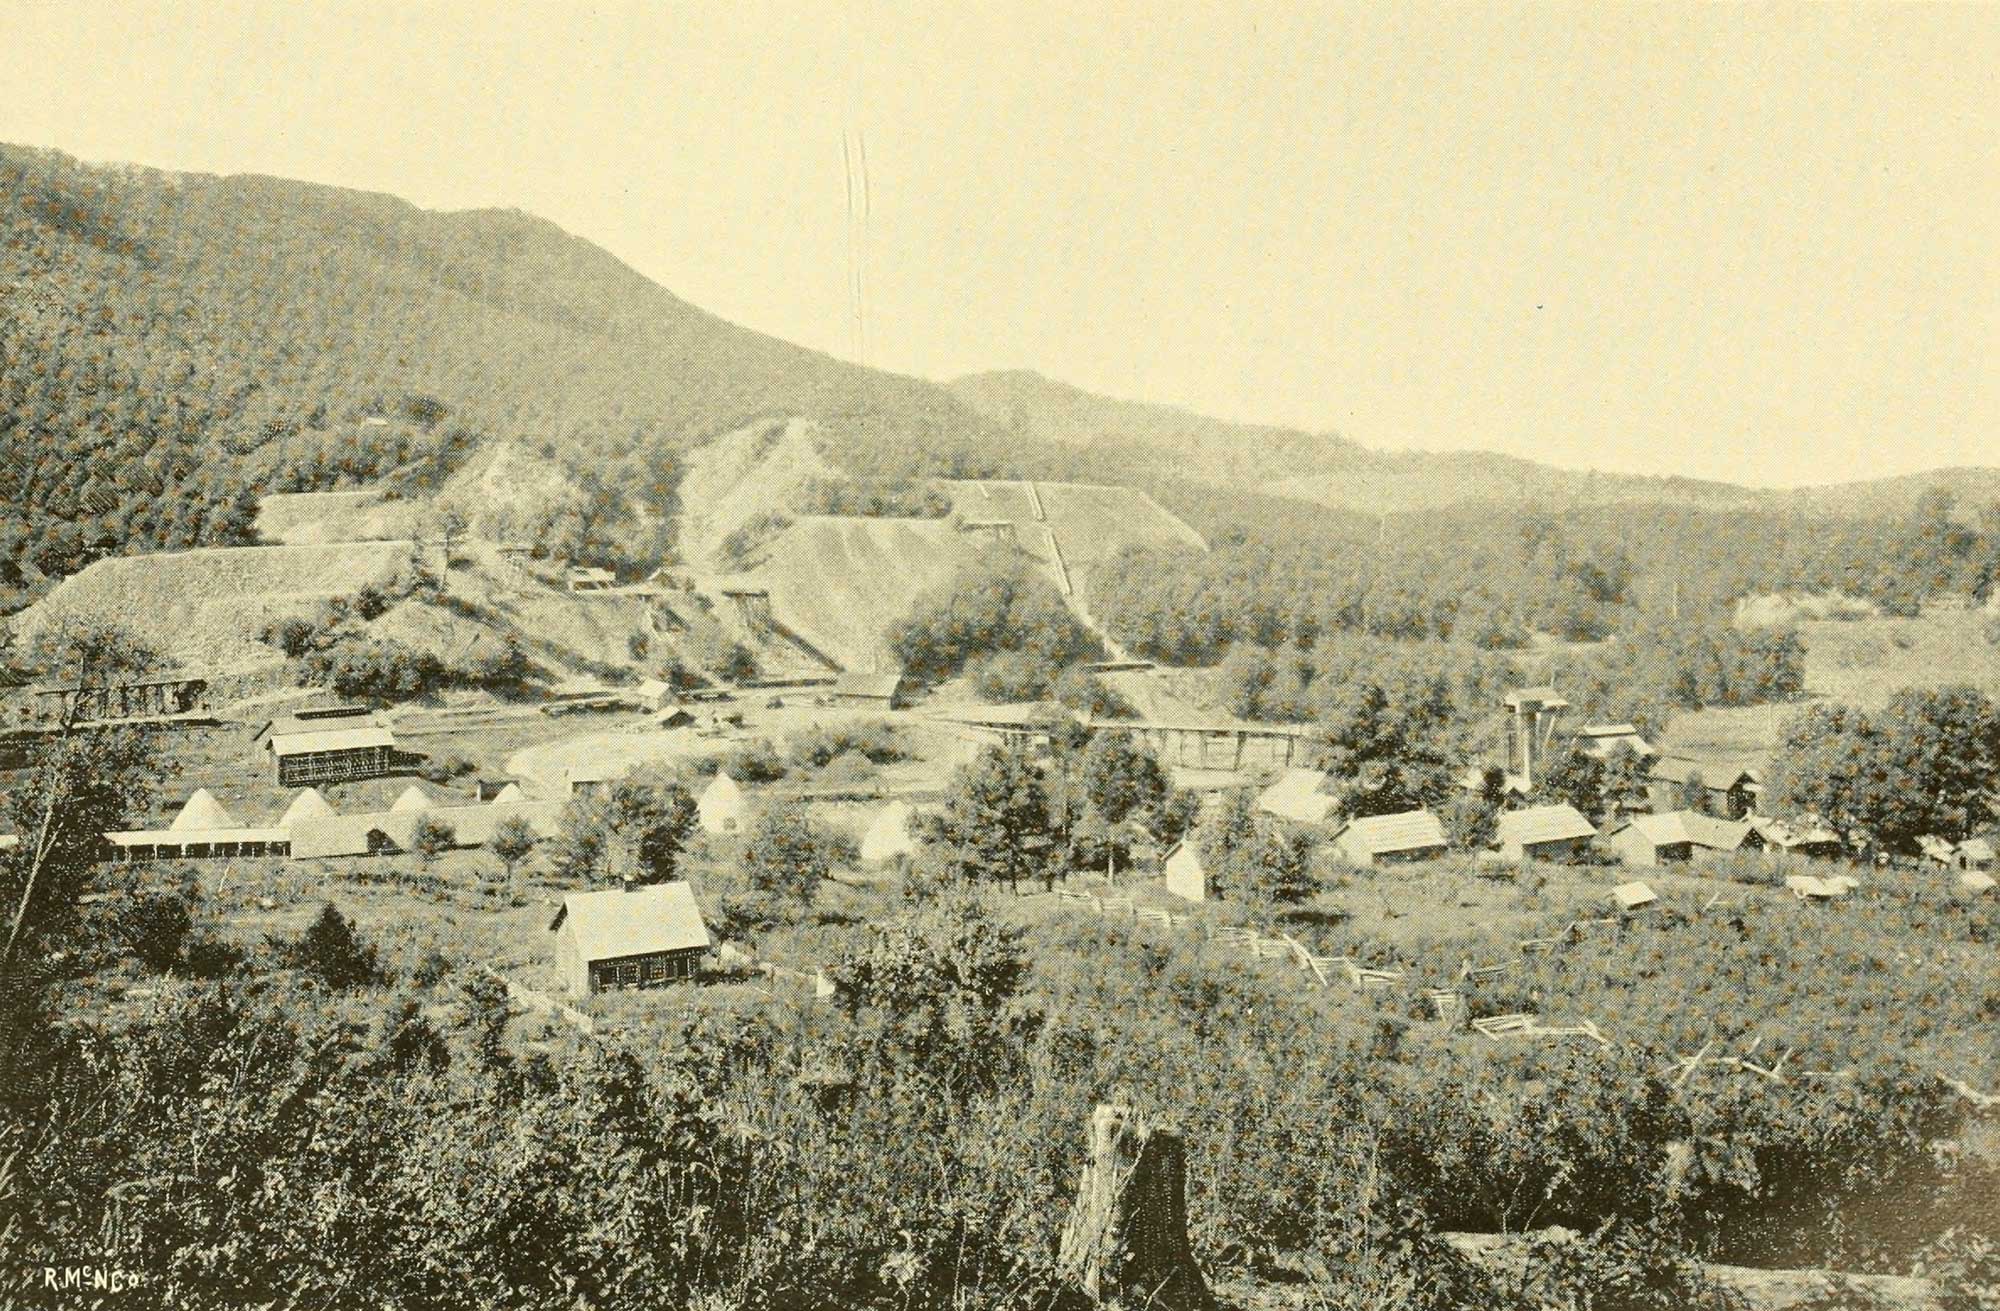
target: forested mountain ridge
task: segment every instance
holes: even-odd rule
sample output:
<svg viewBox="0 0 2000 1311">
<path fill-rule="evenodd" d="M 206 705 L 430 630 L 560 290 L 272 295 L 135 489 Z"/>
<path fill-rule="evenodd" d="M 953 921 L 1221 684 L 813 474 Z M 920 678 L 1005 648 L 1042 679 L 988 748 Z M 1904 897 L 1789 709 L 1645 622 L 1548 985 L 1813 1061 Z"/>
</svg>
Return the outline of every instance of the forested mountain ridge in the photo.
<svg viewBox="0 0 2000 1311">
<path fill-rule="evenodd" d="M 1769 502 L 1729 485 L 1576 473 L 1486 453 L 1401 454 L 1371 451 L 1341 437 L 1231 424 L 1164 407 L 1111 401 L 1028 374 L 986 374 L 945 385 L 861 367 L 730 324 L 678 298 L 590 243 L 518 211 L 430 212 L 388 196 L 258 176 L 219 177 L 83 164 L 55 151 L 0 146 L 0 606 L 107 553 L 252 541 L 257 494 L 382 484 L 416 494 L 436 488 L 480 450 L 513 443 L 568 468 L 595 508 L 587 518 L 608 552 L 671 504 L 686 449 L 753 422 L 780 417 L 812 419 L 833 464 L 861 477 L 1004 476 L 1128 483 L 1150 491 L 1213 537 L 1241 524 L 1268 533 L 1341 521 L 1308 501 L 1365 514 L 1506 502 L 1554 509 L 1649 500 L 1719 510 Z M 1979 498 L 1987 471 L 1967 471 L 1954 480 Z M 1850 493 L 1840 508 L 1880 509 L 1880 499 Z"/>
</svg>

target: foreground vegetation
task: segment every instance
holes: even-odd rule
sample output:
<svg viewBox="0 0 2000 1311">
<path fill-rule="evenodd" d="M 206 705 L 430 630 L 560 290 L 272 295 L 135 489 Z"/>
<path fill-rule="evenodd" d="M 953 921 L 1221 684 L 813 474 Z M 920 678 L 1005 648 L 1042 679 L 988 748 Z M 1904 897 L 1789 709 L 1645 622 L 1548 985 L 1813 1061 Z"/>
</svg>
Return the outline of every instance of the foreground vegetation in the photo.
<svg viewBox="0 0 2000 1311">
<path fill-rule="evenodd" d="M 1387 940 L 1345 927 L 1356 898 L 1414 900 L 1453 868 L 1300 873 L 1280 851 L 1241 860 L 1288 876 L 1240 881 L 1219 914 L 1291 932 L 1317 949 L 1407 968 L 1405 983 L 1381 995 L 1311 988 L 1288 962 L 1255 963 L 1191 934 L 1033 912 L 994 883 L 1096 858 L 1078 847 L 1188 820 L 1116 735 L 1100 735 L 1046 779 L 997 752 L 965 779 L 920 865 L 881 892 L 824 896 L 823 874 L 849 859 L 795 812 L 774 810 L 748 834 L 735 917 L 754 942 L 806 941 L 840 986 L 833 1003 L 769 1001 L 726 983 L 621 999 L 622 1032 L 596 1040 L 518 1020 L 477 960 L 380 950 L 330 909 L 296 932 L 246 941 L 159 871 L 133 886 L 91 865 L 87 837 L 143 796 L 150 752 L 131 734 L 87 732 L 57 740 L 11 800 L 15 826 L 46 838 L 3 857 L 9 905 L 25 911 L 5 955 L 5 1258 L 9 1270 L 83 1256 L 147 1274 L 133 1306 L 1044 1306 L 1058 1293 L 1052 1259 L 1091 1104 L 1112 1095 L 1177 1121 L 1187 1134 L 1195 1252 L 1216 1277 L 1306 1281 L 1319 1304 L 1352 1308 L 1677 1307 L 1715 1303 L 1695 1260 L 1952 1271 L 1968 1297 L 1993 1282 L 1995 1150 L 1948 1077 L 1992 1084 L 2000 1020 L 1993 907 L 1893 881 L 1821 914 L 1743 886 L 1729 907 L 1684 900 L 1541 957 L 1520 957 L 1513 929 L 1441 926 Z M 578 811 L 552 858 L 582 880 L 616 876 L 603 857 L 624 842 L 646 878 L 680 875 L 692 808 L 685 789 L 642 779 Z M 1554 1022 L 1593 1017 L 1612 1042 L 1500 1043 L 1428 1019 L 1421 988 L 1502 958 L 1521 963 L 1471 990 L 1472 1014 L 1527 1008 Z M 1448 1230 L 1521 1232 L 1557 1223 L 1586 1235 L 1503 1273 L 1474 1266 L 1442 1240 Z M 57 1009 L 64 990 L 106 970 L 144 980 L 152 999 L 90 1021 Z M 1741 1055 L 1753 1040 L 1789 1056 L 1783 1082 L 1716 1066 L 1683 1080 L 1677 1060 L 1702 1048 Z M 1524 882 L 1515 891 L 1526 935 L 1556 937 L 1580 893 Z M 1043 838 L 991 850 L 998 833 Z"/>
</svg>

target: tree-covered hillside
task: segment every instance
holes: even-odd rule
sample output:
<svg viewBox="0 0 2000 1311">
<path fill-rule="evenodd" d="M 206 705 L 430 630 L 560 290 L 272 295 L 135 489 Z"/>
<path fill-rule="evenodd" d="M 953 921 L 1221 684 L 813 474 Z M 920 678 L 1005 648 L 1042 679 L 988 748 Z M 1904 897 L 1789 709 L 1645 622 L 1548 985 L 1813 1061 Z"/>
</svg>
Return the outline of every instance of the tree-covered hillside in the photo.
<svg viewBox="0 0 2000 1311">
<path fill-rule="evenodd" d="M 319 490 L 400 471 L 442 473 L 487 440 L 520 437 L 596 469 L 606 484 L 663 499 L 673 485 L 673 451 L 764 413 L 813 415 L 865 471 L 912 463 L 934 472 L 981 471 L 1003 444 L 989 425 L 928 383 L 855 367 L 728 324 L 685 303 L 586 242 L 516 212 L 431 213 L 388 197 L 260 177 L 224 178 L 83 165 L 57 153 L 0 146 L 0 451 L 0 568 L 63 574 L 109 549 L 243 541 L 250 530 L 245 489 Z"/>
</svg>

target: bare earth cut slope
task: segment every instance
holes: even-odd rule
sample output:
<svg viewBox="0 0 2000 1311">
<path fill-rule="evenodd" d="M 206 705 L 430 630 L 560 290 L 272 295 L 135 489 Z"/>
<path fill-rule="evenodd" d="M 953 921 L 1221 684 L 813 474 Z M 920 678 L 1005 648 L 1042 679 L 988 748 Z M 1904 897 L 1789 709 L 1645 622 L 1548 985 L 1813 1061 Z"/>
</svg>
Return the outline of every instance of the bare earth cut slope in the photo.
<svg viewBox="0 0 2000 1311">
<path fill-rule="evenodd" d="M 259 639 L 272 619 L 305 612 L 323 598 L 352 595 L 367 585 L 387 586 L 410 561 L 412 545 L 406 541 L 207 549 L 104 559 L 69 578 L 17 619 L 17 632 L 29 643 L 48 626 L 68 618 L 115 622 L 161 647 L 169 655 L 191 667 L 233 669 L 272 664 L 281 657 Z"/>
</svg>

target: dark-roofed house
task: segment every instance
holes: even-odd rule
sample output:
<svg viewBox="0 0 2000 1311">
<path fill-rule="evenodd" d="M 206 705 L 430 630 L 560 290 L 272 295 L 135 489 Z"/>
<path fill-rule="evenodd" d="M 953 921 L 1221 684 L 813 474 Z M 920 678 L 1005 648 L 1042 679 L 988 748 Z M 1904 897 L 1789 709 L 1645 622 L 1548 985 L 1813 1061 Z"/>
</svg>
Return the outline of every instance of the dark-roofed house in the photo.
<svg viewBox="0 0 2000 1311">
<path fill-rule="evenodd" d="M 1596 835 L 1596 829 L 1584 815 L 1568 804 L 1549 804 L 1505 812 L 1497 816 L 1495 842 L 1501 856 L 1512 861 L 1531 859 L 1550 861 L 1570 861 L 1582 854 Z"/>
<path fill-rule="evenodd" d="M 849 672 L 838 675 L 831 694 L 837 704 L 870 706 L 882 709 L 898 709 L 904 704 L 905 690 L 905 675 L 900 671 L 885 672 Z"/>
<path fill-rule="evenodd" d="M 1651 803 L 1656 813 L 1664 813 L 1685 805 L 1684 790 L 1690 782 L 1699 779 L 1712 808 L 1731 819 L 1743 819 L 1754 813 L 1762 791 L 1761 777 L 1755 769 L 1716 762 L 1705 763 L 1678 757 L 1661 757 L 1649 767 L 1647 773 Z"/>
<path fill-rule="evenodd" d="M 689 884 L 684 881 L 650 885 L 627 884 L 619 889 L 567 894 L 549 927 L 557 936 L 557 966 L 571 995 L 581 997 L 612 987 L 638 987 L 693 977 L 713 942 Z"/>
<path fill-rule="evenodd" d="M 1439 819 L 1427 809 L 1349 820 L 1332 835 L 1332 844 L 1349 863 L 1359 865 L 1428 859 L 1444 854 L 1447 844 Z"/>
<path fill-rule="evenodd" d="M 1633 814 L 1614 822 L 1601 837 L 1602 844 L 1626 865 L 1647 867 L 1683 862 L 1746 849 L 1764 849 L 1764 839 L 1748 821 L 1722 819 L 1683 810 L 1658 814 Z"/>
<path fill-rule="evenodd" d="M 266 743 L 279 785 L 290 788 L 379 777 L 392 773 L 395 760 L 395 740 L 390 730 L 374 723 L 333 720 L 321 724 L 275 727 Z"/>
</svg>

